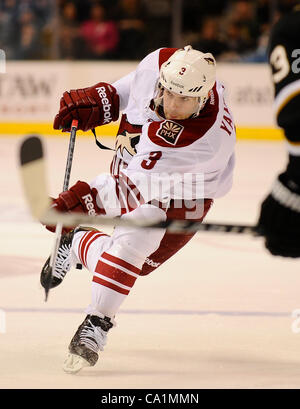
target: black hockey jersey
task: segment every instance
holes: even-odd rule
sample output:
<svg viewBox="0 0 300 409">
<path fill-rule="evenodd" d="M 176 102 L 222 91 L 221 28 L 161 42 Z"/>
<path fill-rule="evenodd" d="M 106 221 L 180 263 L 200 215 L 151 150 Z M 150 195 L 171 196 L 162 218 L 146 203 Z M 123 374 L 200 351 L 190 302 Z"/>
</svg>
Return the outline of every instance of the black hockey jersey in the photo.
<svg viewBox="0 0 300 409">
<path fill-rule="evenodd" d="M 274 26 L 271 33 L 269 44 L 269 60 L 272 71 L 272 75 L 275 91 L 275 112 L 278 125 L 284 129 L 287 139 L 293 142 L 300 142 L 300 133 L 299 129 L 300 121 L 300 45 L 299 41 L 300 35 L 300 9 L 298 8 L 291 12 L 283 15 Z"/>
</svg>

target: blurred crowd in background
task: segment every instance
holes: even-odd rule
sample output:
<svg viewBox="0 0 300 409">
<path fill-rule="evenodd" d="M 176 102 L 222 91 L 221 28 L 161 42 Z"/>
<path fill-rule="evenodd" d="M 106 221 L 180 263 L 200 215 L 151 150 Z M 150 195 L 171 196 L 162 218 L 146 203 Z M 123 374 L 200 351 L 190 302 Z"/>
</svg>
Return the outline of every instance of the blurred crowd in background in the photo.
<svg viewBox="0 0 300 409">
<path fill-rule="evenodd" d="M 181 5 L 180 37 L 175 45 L 172 33 L 175 0 L 0 0 L 0 48 L 5 51 L 7 60 L 57 59 L 62 60 L 98 60 L 102 59 L 125 60 L 139 60 L 148 53 L 160 47 L 175 46 L 179 47 L 189 44 L 200 51 L 213 53 L 217 60 L 232 62 L 267 62 L 267 44 L 271 27 L 277 20 L 281 12 L 293 0 L 256 0 L 252 1 L 242 0 L 182 0 Z"/>
</svg>

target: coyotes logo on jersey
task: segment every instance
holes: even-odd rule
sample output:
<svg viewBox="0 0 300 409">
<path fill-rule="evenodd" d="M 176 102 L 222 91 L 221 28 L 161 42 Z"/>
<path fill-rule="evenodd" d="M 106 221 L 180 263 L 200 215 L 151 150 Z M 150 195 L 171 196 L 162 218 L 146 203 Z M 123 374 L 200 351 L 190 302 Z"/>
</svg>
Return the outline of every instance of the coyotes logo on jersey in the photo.
<svg viewBox="0 0 300 409">
<path fill-rule="evenodd" d="M 163 139 L 168 143 L 172 145 L 175 145 L 178 139 L 184 128 L 183 126 L 176 123 L 170 120 L 166 120 L 161 123 L 156 135 Z"/>
<path fill-rule="evenodd" d="M 136 153 L 135 145 L 139 142 L 140 133 L 130 133 L 126 130 L 122 133 L 118 134 L 116 140 L 115 148 L 116 152 L 119 148 L 122 155 L 124 154 L 124 148 L 130 155 L 134 156 Z"/>
<path fill-rule="evenodd" d="M 121 120 L 117 136 L 116 135 L 115 149 L 116 153 L 119 149 L 121 156 L 124 156 L 124 149 L 130 156 L 134 156 L 136 153 L 136 146 L 139 142 L 140 137 L 142 129 L 142 125 L 133 125 L 128 122 L 125 114 L 123 114 Z"/>
</svg>

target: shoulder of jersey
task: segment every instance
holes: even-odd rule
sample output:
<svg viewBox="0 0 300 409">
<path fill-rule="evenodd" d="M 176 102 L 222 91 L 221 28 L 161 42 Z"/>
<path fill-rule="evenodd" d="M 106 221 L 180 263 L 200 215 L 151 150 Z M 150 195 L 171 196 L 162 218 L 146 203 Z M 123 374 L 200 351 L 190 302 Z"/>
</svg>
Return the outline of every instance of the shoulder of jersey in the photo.
<svg viewBox="0 0 300 409">
<path fill-rule="evenodd" d="M 144 69 L 158 71 L 160 70 L 162 64 L 167 61 L 170 57 L 179 48 L 160 48 L 153 51 L 151 52 L 144 57 L 140 62 L 138 66 L 138 69 L 142 70 Z"/>
<path fill-rule="evenodd" d="M 210 92 L 210 96 L 206 105 L 198 117 L 184 120 L 164 120 L 151 122 L 148 128 L 148 136 L 150 140 L 158 146 L 170 148 L 181 148 L 190 145 L 203 137 L 215 123 L 219 109 L 219 96 L 216 89 L 216 83 Z"/>
<path fill-rule="evenodd" d="M 288 38 L 293 38 L 293 35 L 296 35 L 296 39 L 299 35 L 300 29 L 300 10 L 292 12 L 290 12 L 283 15 L 280 18 L 277 22 L 273 27 L 271 31 L 271 39 L 276 36 L 279 35 L 287 35 Z"/>
<path fill-rule="evenodd" d="M 159 69 L 160 69 L 162 64 L 168 60 L 178 49 L 179 48 L 161 48 L 159 52 Z"/>
</svg>

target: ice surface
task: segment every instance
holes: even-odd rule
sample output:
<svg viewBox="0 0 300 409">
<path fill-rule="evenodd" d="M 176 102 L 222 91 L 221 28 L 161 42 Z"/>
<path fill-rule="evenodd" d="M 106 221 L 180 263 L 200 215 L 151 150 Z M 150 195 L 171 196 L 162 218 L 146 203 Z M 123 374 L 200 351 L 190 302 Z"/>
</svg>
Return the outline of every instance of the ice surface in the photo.
<svg viewBox="0 0 300 409">
<path fill-rule="evenodd" d="M 139 278 L 116 318 L 118 325 L 109 334 L 107 346 L 95 367 L 86 369 L 74 376 L 65 374 L 61 369 L 70 339 L 85 316 L 84 310 L 90 301 L 91 273 L 72 269 L 61 286 L 50 291 L 48 302 L 44 303 L 44 292 L 39 283 L 40 270 L 52 247 L 52 235 L 31 219 L 24 201 L 18 173 L 18 151 L 20 137 L 0 138 L 0 310 L 0 388 L 243 388 L 300 388 L 300 333 L 291 330 L 298 327 L 292 312 L 300 307 L 300 261 L 272 257 L 264 249 L 262 239 L 213 233 L 200 233 L 178 254 L 149 276 Z M 257 217 L 259 204 L 268 191 L 276 174 L 284 168 L 286 161 L 284 142 L 238 141 L 237 146 L 237 162 L 233 189 L 226 197 L 216 201 L 206 221 L 254 223 Z M 108 172 L 112 153 L 97 149 L 92 137 L 77 139 L 70 184 L 80 179 L 89 181 L 100 172 Z M 55 195 L 61 191 L 68 147 L 68 139 L 49 138 L 45 140 L 50 194 Z M 112 145 L 112 139 L 103 142 Z"/>
</svg>

